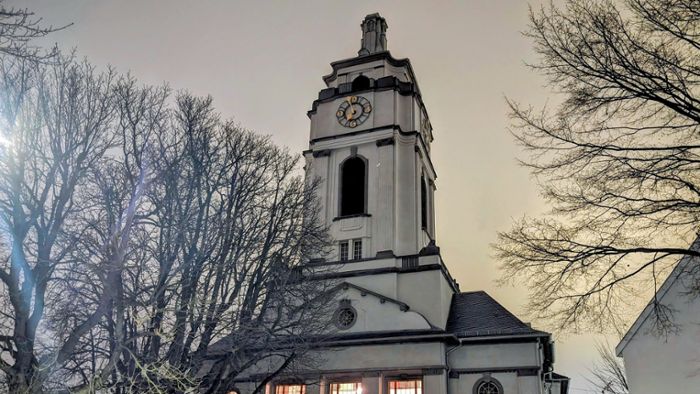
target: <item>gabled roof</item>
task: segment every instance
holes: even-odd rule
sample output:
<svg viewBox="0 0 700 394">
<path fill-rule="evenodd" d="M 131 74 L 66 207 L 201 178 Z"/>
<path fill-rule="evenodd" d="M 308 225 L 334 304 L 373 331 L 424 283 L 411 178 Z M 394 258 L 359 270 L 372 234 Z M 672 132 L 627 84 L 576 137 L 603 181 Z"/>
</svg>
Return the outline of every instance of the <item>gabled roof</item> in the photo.
<svg viewBox="0 0 700 394">
<path fill-rule="evenodd" d="M 695 257 L 688 255 L 682 257 L 651 299 L 631 326 L 615 348 L 617 357 L 622 357 L 622 353 L 631 340 L 641 328 L 645 321 L 652 315 L 654 308 L 654 304 L 656 300 L 660 300 L 672 289 L 674 284 L 681 278 L 686 271 L 686 269 L 691 262 L 697 261 Z M 700 250 L 700 237 L 697 237 L 689 249 L 693 250 Z"/>
<path fill-rule="evenodd" d="M 546 332 L 535 330 L 512 314 L 484 291 L 475 291 L 454 294 L 452 300 L 446 331 L 462 338 L 471 337 L 513 335 L 549 336 Z"/>
</svg>

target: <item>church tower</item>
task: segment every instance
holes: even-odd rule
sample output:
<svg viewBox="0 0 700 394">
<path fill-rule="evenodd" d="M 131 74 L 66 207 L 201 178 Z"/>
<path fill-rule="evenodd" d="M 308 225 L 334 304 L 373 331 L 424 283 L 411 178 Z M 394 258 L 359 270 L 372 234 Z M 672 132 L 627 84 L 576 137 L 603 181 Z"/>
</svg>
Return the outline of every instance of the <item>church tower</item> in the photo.
<svg viewBox="0 0 700 394">
<path fill-rule="evenodd" d="M 362 38 L 358 56 L 331 63 L 332 72 L 323 78 L 327 87 L 321 91 L 308 113 L 311 123 L 309 149 L 305 151 L 307 178 L 319 182 L 320 215 L 328 226 L 335 243 L 331 251 L 308 262 L 310 266 L 329 267 L 312 273 L 316 279 L 333 281 L 329 333 L 306 356 L 311 363 L 286 370 L 266 384 L 266 394 L 446 394 L 455 393 L 496 394 L 566 394 L 569 379 L 552 373 L 553 351 L 550 334 L 534 329 L 520 320 L 483 291 L 461 292 L 442 259 L 435 243 L 434 200 L 436 174 L 430 158 L 433 132 L 414 72 L 408 59 L 395 59 L 387 49 L 387 23 L 379 14 L 370 14 L 361 22 Z M 250 393 L 279 366 L 271 358 L 239 379 L 242 393 Z"/>
<path fill-rule="evenodd" d="M 333 261 L 346 261 L 398 256 L 410 256 L 437 250 L 434 246 L 435 233 L 433 196 L 436 176 L 430 157 L 430 145 L 433 140 L 432 129 L 414 72 L 408 59 L 394 59 L 387 49 L 387 22 L 378 14 L 370 14 L 362 22 L 362 40 L 358 56 L 332 63 L 332 73 L 322 78 L 328 87 L 322 90 L 308 113 L 311 122 L 309 150 L 305 152 L 309 174 L 322 180 L 320 191 L 324 217 L 337 243 L 332 254 L 323 258 Z"/>
</svg>

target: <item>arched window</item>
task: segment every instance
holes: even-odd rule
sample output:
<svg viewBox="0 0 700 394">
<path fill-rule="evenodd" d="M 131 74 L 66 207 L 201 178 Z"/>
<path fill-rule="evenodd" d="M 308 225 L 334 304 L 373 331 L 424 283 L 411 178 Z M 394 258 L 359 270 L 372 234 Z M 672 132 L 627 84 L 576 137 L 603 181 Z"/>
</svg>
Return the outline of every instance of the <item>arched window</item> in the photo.
<svg viewBox="0 0 700 394">
<path fill-rule="evenodd" d="M 356 91 L 365 90 L 370 88 L 370 81 L 368 77 L 361 75 L 360 75 L 353 80 L 352 85 L 352 91 Z"/>
<path fill-rule="evenodd" d="M 366 196 L 366 168 L 365 161 L 359 157 L 353 157 L 348 159 L 341 165 L 340 216 L 346 216 L 366 213 Z"/>
<path fill-rule="evenodd" d="M 427 194 L 427 190 L 425 181 L 424 176 L 421 176 L 421 186 L 420 184 L 421 190 L 421 224 L 422 228 L 427 230 L 428 226 L 428 213 Z"/>
<path fill-rule="evenodd" d="M 489 377 L 484 377 L 476 382 L 473 389 L 473 394 L 502 394 L 504 393 L 502 385 L 496 379 Z"/>
</svg>

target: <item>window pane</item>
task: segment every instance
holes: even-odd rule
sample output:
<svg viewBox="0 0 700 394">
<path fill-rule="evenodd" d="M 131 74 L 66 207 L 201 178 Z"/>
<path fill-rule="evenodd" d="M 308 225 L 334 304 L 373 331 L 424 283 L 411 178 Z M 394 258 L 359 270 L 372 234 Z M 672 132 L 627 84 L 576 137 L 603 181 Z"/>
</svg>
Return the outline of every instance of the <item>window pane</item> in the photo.
<svg viewBox="0 0 700 394">
<path fill-rule="evenodd" d="M 305 385 L 297 384 L 295 385 L 277 385 L 275 388 L 275 394 L 305 394 Z"/>
<path fill-rule="evenodd" d="M 356 383 L 332 383 L 330 386 L 330 394 L 362 394 L 362 388 L 360 383 L 354 382 Z"/>
<path fill-rule="evenodd" d="M 478 390 L 477 389 L 478 394 L 500 394 L 500 390 L 498 386 L 495 383 L 491 382 L 484 382 L 479 385 Z"/>
<path fill-rule="evenodd" d="M 340 261 L 347 261 L 349 257 L 349 245 L 348 241 L 345 241 L 340 243 Z"/>
<path fill-rule="evenodd" d="M 358 239 L 353 241 L 353 259 L 357 260 L 362 258 L 362 240 Z"/>
<path fill-rule="evenodd" d="M 422 380 L 419 379 L 415 380 L 397 380 L 389 382 L 389 394 L 422 394 Z"/>
</svg>

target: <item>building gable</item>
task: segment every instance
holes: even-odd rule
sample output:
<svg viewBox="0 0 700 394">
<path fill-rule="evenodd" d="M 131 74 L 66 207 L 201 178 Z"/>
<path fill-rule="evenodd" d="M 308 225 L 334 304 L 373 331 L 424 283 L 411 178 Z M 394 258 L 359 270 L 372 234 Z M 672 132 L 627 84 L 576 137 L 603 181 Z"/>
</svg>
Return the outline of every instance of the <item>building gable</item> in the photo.
<svg viewBox="0 0 700 394">
<path fill-rule="evenodd" d="M 642 329 L 652 316 L 656 303 L 661 302 L 663 303 L 667 297 L 678 291 L 684 292 L 684 284 L 682 279 L 691 264 L 697 264 L 698 259 L 691 256 L 686 256 L 681 258 L 669 275 L 658 289 L 655 295 L 648 303 L 620 341 L 615 350 L 618 357 L 622 357 L 625 348 L 636 335 L 646 333 Z M 700 249 L 700 237 L 691 245 L 691 249 L 697 250 Z"/>
<path fill-rule="evenodd" d="M 336 327 L 340 334 L 350 334 L 380 332 L 396 332 L 422 330 L 428 330 L 434 328 L 423 315 L 410 309 L 410 305 L 351 283 L 344 282 L 336 287 L 338 307 L 333 318 L 336 320 Z M 347 324 L 350 318 L 350 313 L 355 313 L 354 320 L 351 324 Z M 348 310 L 348 316 L 339 316 L 344 310 Z"/>
</svg>

